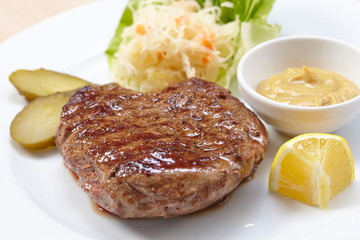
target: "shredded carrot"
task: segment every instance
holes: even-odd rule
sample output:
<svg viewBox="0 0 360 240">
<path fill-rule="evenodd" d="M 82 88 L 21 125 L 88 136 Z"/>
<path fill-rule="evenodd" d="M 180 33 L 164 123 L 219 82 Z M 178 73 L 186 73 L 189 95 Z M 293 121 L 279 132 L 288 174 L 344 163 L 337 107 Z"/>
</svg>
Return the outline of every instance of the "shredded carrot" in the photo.
<svg viewBox="0 0 360 240">
<path fill-rule="evenodd" d="M 215 42 L 216 40 L 216 34 L 213 32 L 211 32 L 209 38 L 209 39 L 211 42 Z"/>
<path fill-rule="evenodd" d="M 175 18 L 175 22 L 177 27 L 181 26 L 182 24 L 183 26 L 184 20 L 184 16 L 180 16 L 182 17 Z"/>
<path fill-rule="evenodd" d="M 205 31 L 203 27 L 200 27 L 200 30 L 203 36 L 201 39 L 201 44 L 205 47 L 211 50 L 213 50 L 213 44 L 211 44 L 216 42 L 216 36 L 214 32 L 211 32 L 209 36 L 206 31 Z"/>
<path fill-rule="evenodd" d="M 211 50 L 213 50 L 212 44 L 211 44 L 209 40 L 206 39 L 202 39 L 202 45 L 207 48 Z"/>
<path fill-rule="evenodd" d="M 201 45 L 205 47 L 210 50 L 213 50 L 213 46 L 211 42 L 215 42 L 215 34 L 212 32 L 209 37 L 203 28 L 201 28 L 201 31 L 203 35 L 203 38 L 201 40 Z M 213 57 L 213 54 L 209 52 L 205 54 L 205 55 L 202 59 L 202 63 L 205 64 L 209 63 Z"/>
<path fill-rule="evenodd" d="M 145 35 L 146 34 L 146 30 L 144 26 L 142 25 L 137 25 L 136 29 L 136 33 L 140 35 Z"/>
<path fill-rule="evenodd" d="M 211 53 L 206 53 L 206 54 L 202 59 L 202 63 L 205 64 L 206 64 L 211 61 L 211 60 L 213 56 Z"/>
<path fill-rule="evenodd" d="M 187 17 L 183 15 L 177 18 L 175 18 L 175 22 L 176 26 L 177 27 L 189 24 L 188 18 L 185 18 Z"/>
<path fill-rule="evenodd" d="M 165 55 L 166 57 L 166 51 L 162 52 L 158 52 L 157 54 L 157 57 L 158 61 L 162 61 L 164 57 Z"/>
</svg>

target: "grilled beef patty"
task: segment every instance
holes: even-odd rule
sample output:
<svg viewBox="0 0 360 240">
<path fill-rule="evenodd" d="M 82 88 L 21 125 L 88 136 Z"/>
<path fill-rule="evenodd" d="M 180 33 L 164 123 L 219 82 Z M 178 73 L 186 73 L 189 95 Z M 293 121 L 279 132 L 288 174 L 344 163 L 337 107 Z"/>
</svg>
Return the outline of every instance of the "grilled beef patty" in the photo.
<svg viewBox="0 0 360 240">
<path fill-rule="evenodd" d="M 94 202 L 110 212 L 125 218 L 133 218 L 172 217 L 190 213 L 207 207 L 217 202 L 234 189 L 245 178 L 253 173 L 263 158 L 268 142 L 268 134 L 264 126 L 254 113 L 248 109 L 226 89 L 214 83 L 195 78 L 171 84 L 160 92 L 141 93 L 126 89 L 114 84 L 102 86 L 90 86 L 80 89 L 63 108 L 60 127 L 57 134 L 56 143 L 67 166 L 78 178 L 78 183 L 89 195 Z"/>
</svg>

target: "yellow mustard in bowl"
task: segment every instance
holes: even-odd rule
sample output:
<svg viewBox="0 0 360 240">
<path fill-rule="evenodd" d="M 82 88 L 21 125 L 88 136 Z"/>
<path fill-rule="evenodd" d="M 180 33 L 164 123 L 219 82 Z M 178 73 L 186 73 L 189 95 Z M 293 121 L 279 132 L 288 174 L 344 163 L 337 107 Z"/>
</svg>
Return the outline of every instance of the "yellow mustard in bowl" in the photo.
<svg viewBox="0 0 360 240">
<path fill-rule="evenodd" d="M 286 103 L 291 105 L 311 107 L 315 107 L 331 105 L 343 102 L 355 97 L 360 94 L 360 89 L 356 86 L 357 85 L 340 74 L 327 70 L 303 66 L 302 68 L 287 68 L 284 72 L 274 75 L 260 83 L 257 88 L 257 92 L 266 97 L 279 102 Z"/>
</svg>

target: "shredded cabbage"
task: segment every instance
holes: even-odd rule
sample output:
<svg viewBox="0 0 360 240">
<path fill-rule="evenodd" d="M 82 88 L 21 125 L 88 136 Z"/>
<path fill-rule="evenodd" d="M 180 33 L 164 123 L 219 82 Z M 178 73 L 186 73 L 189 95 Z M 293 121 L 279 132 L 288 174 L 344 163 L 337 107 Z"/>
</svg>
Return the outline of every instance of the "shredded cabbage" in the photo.
<svg viewBox="0 0 360 240">
<path fill-rule="evenodd" d="M 111 79 L 125 87 L 141 91 L 148 91 L 163 88 L 173 81 L 177 81 L 196 76 L 207 80 L 217 82 L 227 88 L 236 70 L 234 70 L 234 59 L 238 61 L 243 52 L 239 53 L 239 39 L 241 35 L 241 23 L 237 14 L 232 21 L 225 23 L 221 21 L 222 9 L 234 7 L 231 2 L 223 2 L 221 6 L 213 5 L 211 1 L 206 1 L 201 5 L 195 0 L 181 0 L 177 1 L 167 0 L 150 0 L 148 1 L 130 1 L 128 7 L 131 11 L 132 21 L 120 31 L 120 42 L 112 57 L 116 60 L 111 62 Z"/>
</svg>

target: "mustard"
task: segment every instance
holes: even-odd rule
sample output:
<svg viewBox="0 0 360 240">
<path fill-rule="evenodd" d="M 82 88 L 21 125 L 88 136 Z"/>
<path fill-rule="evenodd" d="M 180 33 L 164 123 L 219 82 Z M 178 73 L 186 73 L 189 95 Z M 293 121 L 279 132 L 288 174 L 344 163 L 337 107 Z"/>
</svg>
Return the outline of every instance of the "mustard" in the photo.
<svg viewBox="0 0 360 240">
<path fill-rule="evenodd" d="M 360 94 L 360 89 L 356 86 L 357 85 L 340 74 L 327 70 L 303 66 L 302 68 L 287 68 L 285 71 L 270 77 L 259 84 L 257 88 L 257 92 L 270 99 L 280 102 L 292 105 L 314 107 L 331 105 L 343 102 L 355 97 Z"/>
</svg>

